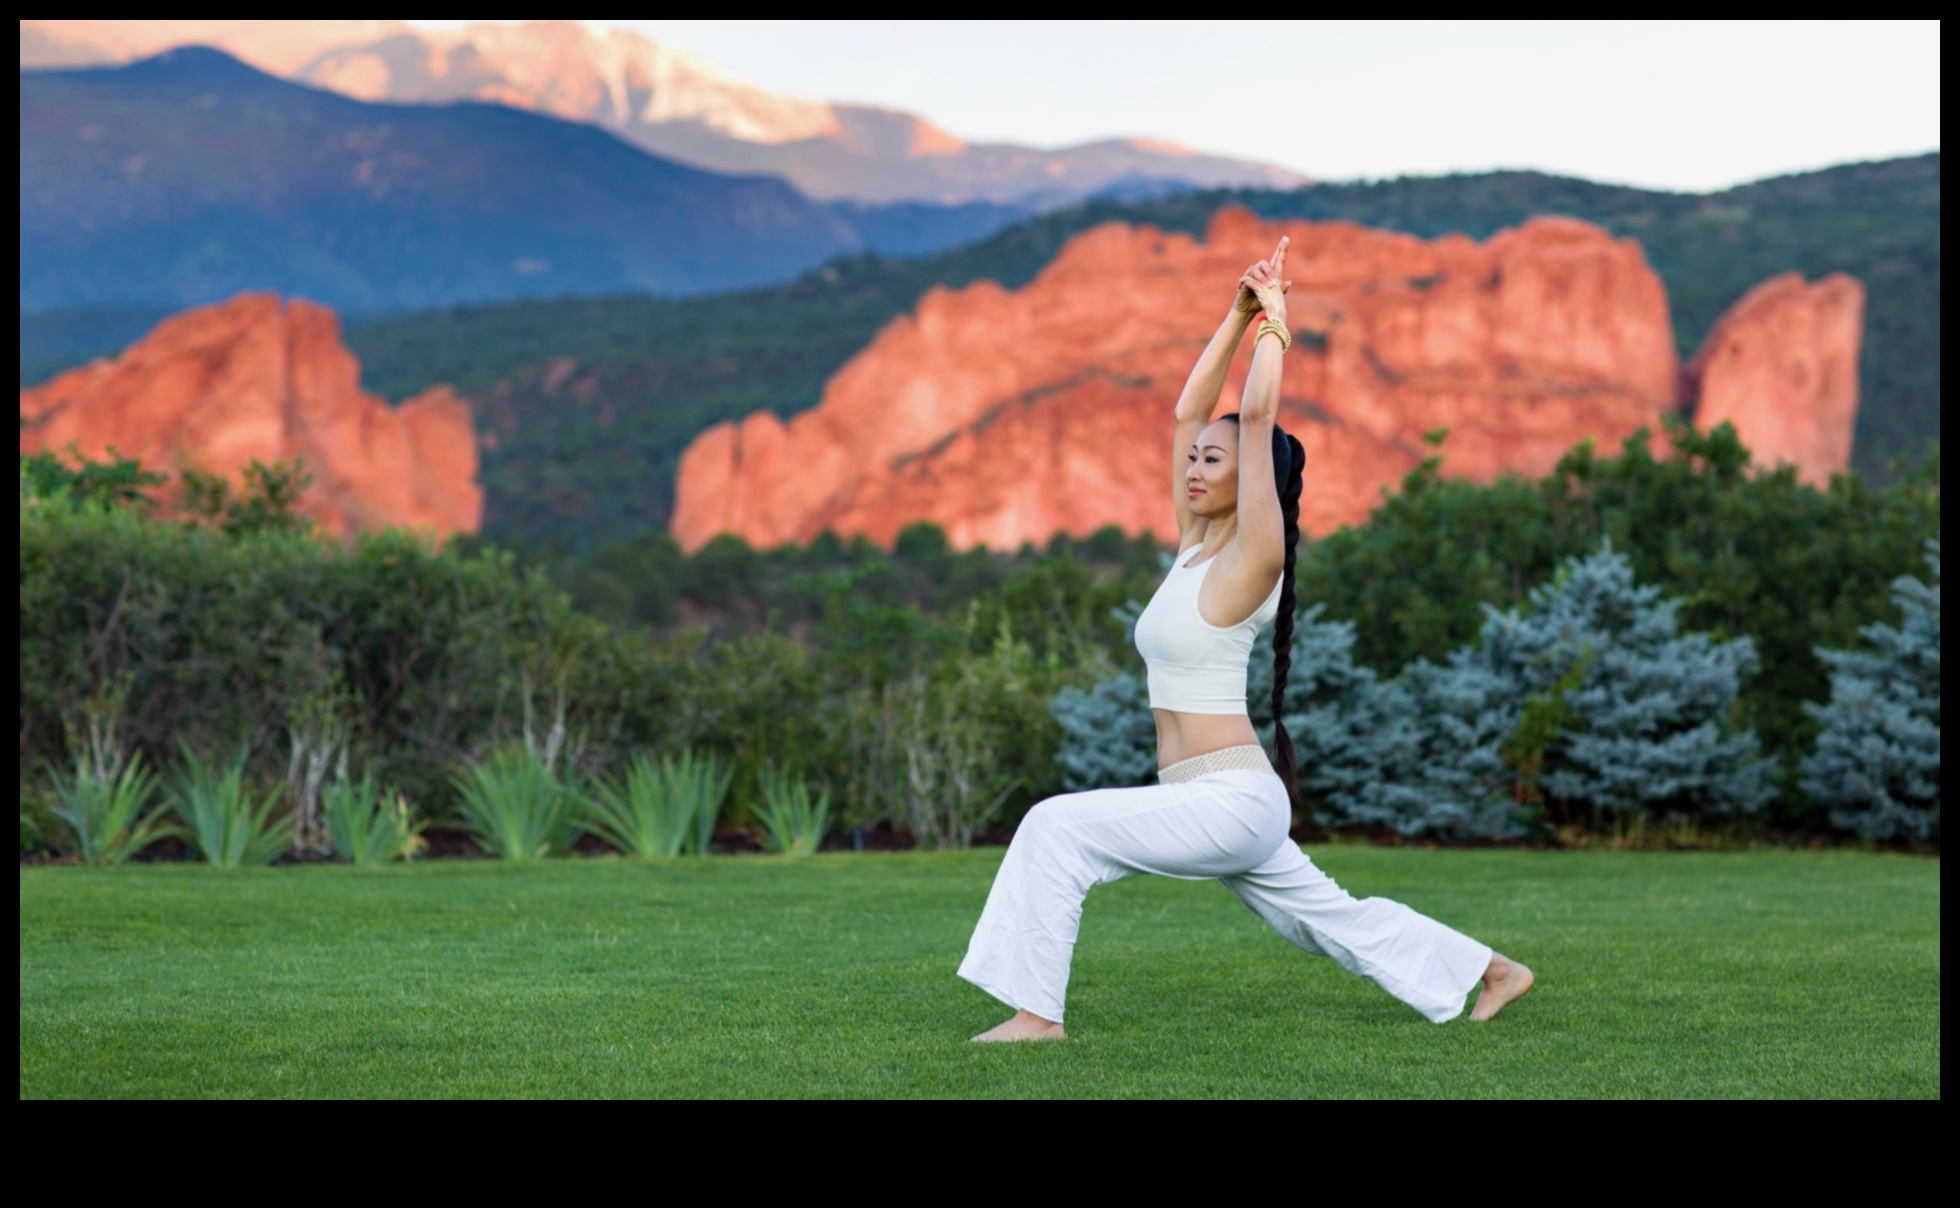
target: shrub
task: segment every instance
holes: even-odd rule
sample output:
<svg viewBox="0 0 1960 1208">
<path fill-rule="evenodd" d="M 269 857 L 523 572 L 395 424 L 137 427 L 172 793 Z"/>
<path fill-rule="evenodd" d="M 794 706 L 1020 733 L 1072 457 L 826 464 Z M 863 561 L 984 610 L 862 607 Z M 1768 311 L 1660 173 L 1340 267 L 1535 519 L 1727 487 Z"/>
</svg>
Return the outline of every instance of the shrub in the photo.
<svg viewBox="0 0 1960 1208">
<path fill-rule="evenodd" d="M 903 821 L 924 848 L 969 847 L 976 833 L 1001 820 L 1004 808 L 1018 795 L 1024 808 L 1045 792 L 1055 767 L 1056 733 L 1042 705 L 1052 697 L 1067 671 L 1053 654 L 1041 658 L 1002 621 L 985 651 L 953 662 L 910 694 L 911 711 L 901 732 Z"/>
<path fill-rule="evenodd" d="M 23 766 L 70 763 L 72 720 L 111 683 L 130 685 L 121 726 L 129 747 L 156 762 L 185 743 L 198 750 L 249 750 L 255 779 L 293 771 L 301 782 L 319 768 L 328 738 L 366 751 L 376 777 L 439 811 L 449 806 L 453 769 L 468 756 L 514 735 L 519 692 L 525 679 L 563 689 L 569 729 L 628 746 L 664 745 L 676 717 L 676 670 L 689 651 L 636 636 L 613 638 L 536 575 L 519 573 L 504 554 L 440 552 L 415 535 L 383 532 L 339 545 L 276 528 L 236 530 L 161 522 L 126 508 L 24 505 L 20 517 L 19 717 Z M 315 704 L 332 703 L 333 734 L 315 725 Z M 303 736 L 311 745 L 303 752 L 288 743 Z"/>
<path fill-rule="evenodd" d="M 829 795 L 821 790 L 813 792 L 807 782 L 772 766 L 760 777 L 763 803 L 757 814 L 765 833 L 764 844 L 768 851 L 791 855 L 816 854 L 829 828 L 831 813 Z"/>
<path fill-rule="evenodd" d="M 986 731 L 952 699 L 920 693 L 905 749 L 904 821 L 922 848 L 970 848 L 974 835 L 997 818 L 1019 782 L 1003 770 L 1000 754 L 987 739 Z"/>
<path fill-rule="evenodd" d="M 42 506 L 55 501 L 74 505 L 133 509 L 146 512 L 153 506 L 146 492 L 168 481 L 166 475 L 145 471 L 137 461 L 111 453 L 106 461 L 95 462 L 81 456 L 73 443 L 59 453 L 48 450 L 20 455 L 20 495 L 24 507 Z"/>
<path fill-rule="evenodd" d="M 463 821 L 481 847 L 493 855 L 510 860 L 532 860 L 568 850 L 583 818 L 583 800 L 572 787 L 565 784 L 545 760 L 527 747 L 508 747 L 467 768 L 455 778 Z"/>
<path fill-rule="evenodd" d="M 1860 630 L 1873 650 L 1818 650 L 1818 656 L 1832 669 L 1829 704 L 1807 706 L 1822 727 L 1815 750 L 1802 762 L 1803 786 L 1826 807 L 1833 825 L 1878 839 L 1938 840 L 1941 826 L 1940 555 L 1938 540 L 1928 545 L 1929 582 L 1905 575 L 1893 581 L 1893 597 L 1902 619 L 1898 627 L 1876 622 Z"/>
<path fill-rule="evenodd" d="M 150 806 L 160 784 L 138 755 L 128 759 L 119 770 L 93 766 L 83 758 L 72 775 L 53 774 L 58 803 L 52 813 L 73 832 L 75 853 L 87 864 L 120 864 L 156 840 L 181 833 L 167 821 L 167 808 Z"/>
<path fill-rule="evenodd" d="M 208 767 L 187 748 L 183 751 L 186 765 L 175 786 L 174 807 L 188 828 L 189 839 L 206 861 L 216 867 L 229 869 L 247 865 L 266 865 L 275 861 L 291 842 L 293 825 L 290 816 L 273 818 L 278 795 L 276 790 L 256 798 L 244 784 L 245 759 L 242 754 L 223 768 Z"/>
<path fill-rule="evenodd" d="M 59 805 L 59 800 L 51 785 L 24 777 L 19 783 L 19 853 L 23 861 L 31 855 L 54 854 L 68 850 L 59 837 L 69 829 L 56 818 L 54 811 Z"/>
<path fill-rule="evenodd" d="M 1456 652 L 1441 666 L 1419 660 L 1394 680 L 1371 684 L 1348 724 L 1372 735 L 1382 758 L 1376 770 L 1351 778 L 1342 791 L 1329 791 L 1333 819 L 1364 825 L 1386 825 L 1401 833 L 1491 837 L 1520 835 L 1529 821 L 1517 807 L 1517 783 L 1505 757 L 1525 716 L 1517 683 L 1477 663 L 1473 650 Z"/>
<path fill-rule="evenodd" d="M 1618 817 L 1685 813 L 1704 818 L 1756 811 L 1772 794 L 1753 734 L 1728 726 L 1743 678 L 1756 665 L 1753 645 L 1747 638 L 1726 642 L 1678 631 L 1679 601 L 1662 600 L 1659 588 L 1638 586 L 1627 558 L 1611 549 L 1563 563 L 1553 581 L 1531 591 L 1527 606 L 1504 611 L 1489 607 L 1478 640 L 1439 663 L 1417 660 L 1392 682 L 1354 671 L 1337 699 L 1301 718 L 1296 728 L 1307 780 L 1325 794 L 1332 822 L 1387 825 L 1404 834 L 1518 835 L 1543 826 L 1601 826 Z"/>
<path fill-rule="evenodd" d="M 1143 679 L 1131 672 L 1119 672 L 1085 689 L 1071 686 L 1060 689 L 1048 706 L 1062 737 L 1057 759 L 1062 771 L 1062 786 L 1070 792 L 1106 787 L 1127 787 L 1153 783 L 1156 771 L 1156 736 Z"/>
<path fill-rule="evenodd" d="M 378 867 L 397 859 L 410 859 L 423 845 L 420 835 L 426 824 L 418 818 L 404 796 L 397 792 L 384 793 L 370 772 L 364 772 L 357 781 L 342 775 L 327 783 L 322 790 L 325 822 L 333 852 L 361 869 Z"/>
<path fill-rule="evenodd" d="M 1774 795 L 1754 733 L 1728 724 L 1746 678 L 1758 665 L 1755 644 L 1745 636 L 1723 642 L 1703 633 L 1680 633 L 1681 599 L 1663 599 L 1660 587 L 1638 585 L 1629 559 L 1609 546 L 1599 553 L 1565 562 L 1553 582 L 1531 591 L 1528 608 L 1488 612 L 1472 664 L 1513 684 L 1513 732 L 1504 752 L 1517 804 L 1528 809 L 1541 799 L 1554 822 L 1603 822 L 1614 814 L 1682 812 L 1708 818 L 1756 812 Z M 1542 717 L 1548 732 L 1534 737 L 1527 728 Z"/>
<path fill-rule="evenodd" d="M 690 751 L 656 762 L 640 755 L 630 763 L 623 782 L 602 781 L 597 785 L 584 825 L 586 830 L 626 854 L 645 858 L 708 853 L 715 825 L 732 779 L 732 769 L 714 756 Z"/>
</svg>

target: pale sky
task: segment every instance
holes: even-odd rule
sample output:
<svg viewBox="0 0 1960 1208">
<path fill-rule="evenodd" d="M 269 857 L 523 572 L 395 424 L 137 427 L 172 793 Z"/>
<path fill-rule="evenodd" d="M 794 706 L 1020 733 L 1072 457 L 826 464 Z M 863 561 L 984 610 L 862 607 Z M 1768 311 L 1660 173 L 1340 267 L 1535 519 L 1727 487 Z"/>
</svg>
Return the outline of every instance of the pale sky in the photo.
<svg viewBox="0 0 1960 1208">
<path fill-rule="evenodd" d="M 1933 150 L 1940 144 L 1940 23 L 1558 22 L 747 22 L 650 20 L 587 23 L 627 27 L 695 53 L 768 90 L 816 99 L 866 102 L 914 111 L 969 141 L 1010 141 L 1048 148 L 1111 136 L 1165 137 L 1197 149 L 1267 160 L 1325 180 L 1524 167 L 1648 187 L 1703 190 L 1830 164 Z"/>
</svg>

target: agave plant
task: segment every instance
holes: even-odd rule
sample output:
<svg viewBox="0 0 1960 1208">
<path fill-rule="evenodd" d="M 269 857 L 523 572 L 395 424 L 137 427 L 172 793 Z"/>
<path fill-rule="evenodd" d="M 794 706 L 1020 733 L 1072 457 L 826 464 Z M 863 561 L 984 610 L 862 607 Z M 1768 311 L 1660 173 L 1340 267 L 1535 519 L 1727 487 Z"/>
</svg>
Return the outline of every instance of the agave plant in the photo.
<svg viewBox="0 0 1960 1208">
<path fill-rule="evenodd" d="M 712 755 L 699 755 L 691 751 L 656 763 L 642 755 L 631 762 L 623 782 L 602 781 L 596 788 L 585 829 L 622 852 L 641 857 L 707 854 L 716 820 L 732 779 L 732 770 Z"/>
<path fill-rule="evenodd" d="M 569 849 L 583 817 L 585 803 L 574 787 L 564 783 L 541 757 L 522 747 L 502 750 L 471 766 L 456 778 L 465 823 L 484 850 L 508 860 L 533 860 Z"/>
<path fill-rule="evenodd" d="M 182 833 L 168 821 L 166 809 L 149 805 L 159 789 L 158 776 L 143 766 L 139 754 L 131 757 L 119 772 L 91 764 L 88 759 L 80 759 L 73 775 L 52 774 L 60 804 L 53 812 L 74 833 L 77 854 L 89 864 L 119 864 L 156 840 Z"/>
<path fill-rule="evenodd" d="M 793 855 L 815 854 L 829 829 L 831 810 L 828 794 L 821 790 L 813 793 L 807 783 L 772 765 L 761 776 L 762 805 L 757 814 L 765 830 L 764 845 L 769 851 Z"/>
<path fill-rule="evenodd" d="M 275 790 L 258 799 L 244 785 L 244 754 L 222 768 L 204 765 L 187 746 L 184 750 L 186 765 L 173 790 L 174 808 L 187 826 L 189 838 L 209 864 L 221 868 L 270 864 L 291 844 L 293 829 L 291 816 L 272 817 L 279 793 Z"/>
<path fill-rule="evenodd" d="M 326 826 L 334 852 L 361 869 L 377 867 L 399 858 L 408 859 L 424 845 L 420 835 L 426 824 L 418 818 L 401 793 L 384 793 L 370 773 L 364 772 L 357 781 L 341 776 L 328 783 L 322 792 Z"/>
</svg>

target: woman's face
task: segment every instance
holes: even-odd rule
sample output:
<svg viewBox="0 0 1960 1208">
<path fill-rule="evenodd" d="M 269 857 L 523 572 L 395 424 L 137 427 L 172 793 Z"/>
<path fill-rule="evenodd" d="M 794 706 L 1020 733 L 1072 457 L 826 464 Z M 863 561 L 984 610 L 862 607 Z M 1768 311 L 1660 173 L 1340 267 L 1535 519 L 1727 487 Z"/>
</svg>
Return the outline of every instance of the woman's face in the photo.
<svg viewBox="0 0 1960 1208">
<path fill-rule="evenodd" d="M 1194 446 L 1189 450 L 1185 483 L 1189 507 L 1195 516 L 1208 519 L 1220 518 L 1235 513 L 1238 495 L 1239 450 L 1239 425 L 1226 421 L 1215 421 L 1202 430 Z"/>
</svg>

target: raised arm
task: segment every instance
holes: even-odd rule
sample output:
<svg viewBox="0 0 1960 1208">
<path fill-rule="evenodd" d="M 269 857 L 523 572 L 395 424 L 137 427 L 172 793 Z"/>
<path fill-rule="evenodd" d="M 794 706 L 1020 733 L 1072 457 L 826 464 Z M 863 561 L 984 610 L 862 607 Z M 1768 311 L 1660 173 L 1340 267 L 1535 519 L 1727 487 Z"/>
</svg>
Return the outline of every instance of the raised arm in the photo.
<svg viewBox="0 0 1960 1208">
<path fill-rule="evenodd" d="M 1275 483 L 1272 439 L 1279 406 L 1284 341 L 1262 322 L 1240 407 L 1238 530 L 1238 565 L 1266 591 L 1284 564 L 1284 522 Z M 1253 266 L 1242 279 L 1242 288 L 1252 293 L 1267 319 L 1286 329 L 1287 321 L 1284 274 L 1288 243 L 1283 238 L 1272 259 Z"/>
<path fill-rule="evenodd" d="M 1185 481 L 1189 451 L 1218 403 L 1232 359 L 1246 331 L 1259 312 L 1259 304 L 1251 290 L 1242 281 L 1232 306 L 1194 367 L 1176 404 L 1172 462 L 1172 494 L 1181 549 L 1191 544 L 1194 516 L 1190 510 Z"/>
</svg>

